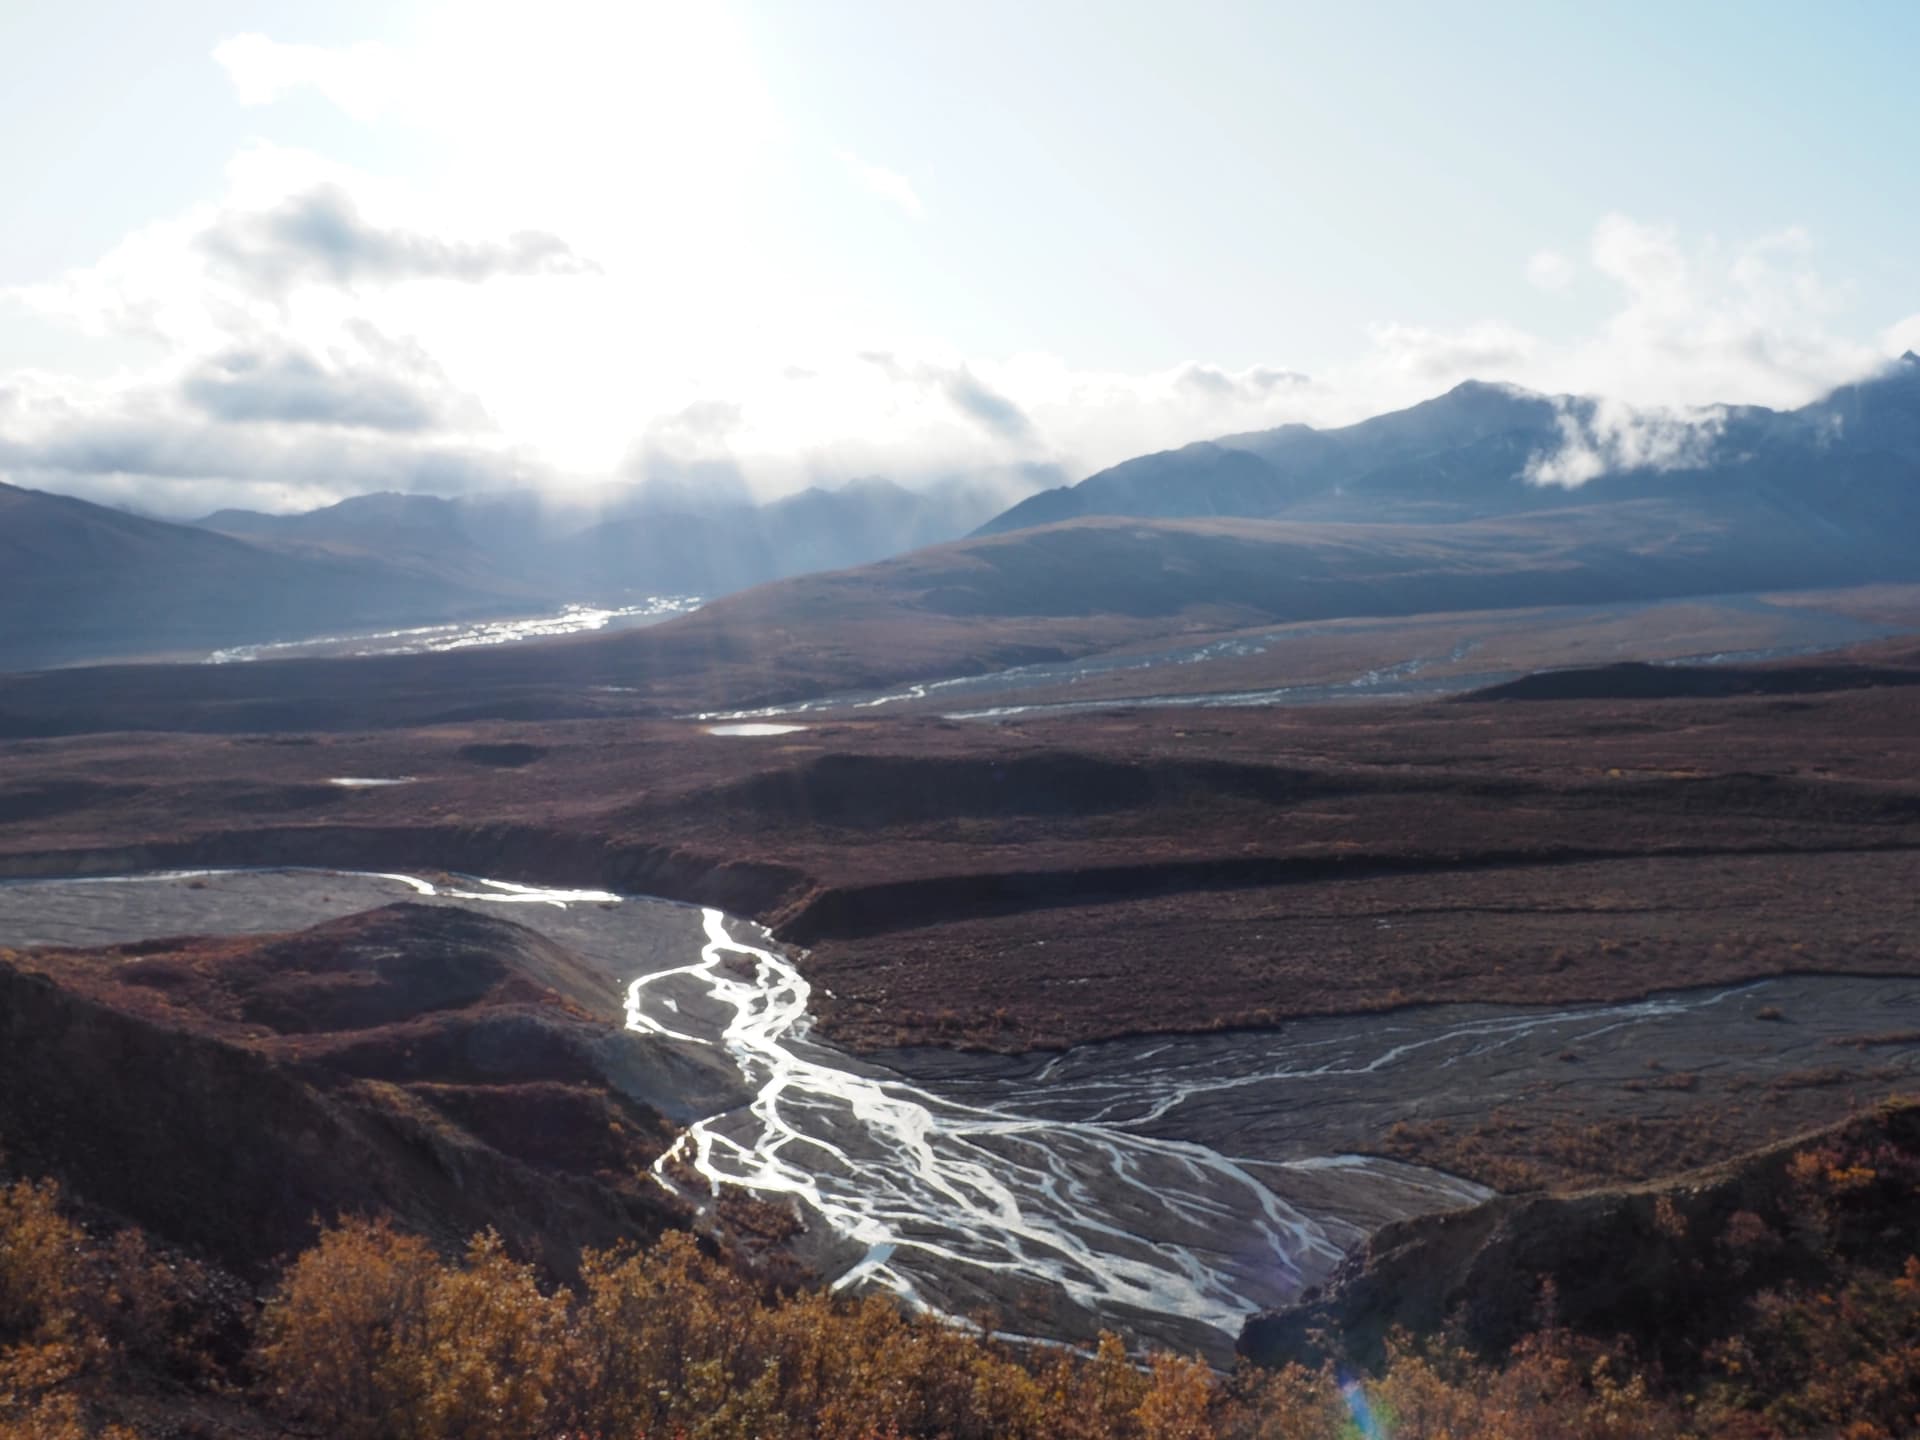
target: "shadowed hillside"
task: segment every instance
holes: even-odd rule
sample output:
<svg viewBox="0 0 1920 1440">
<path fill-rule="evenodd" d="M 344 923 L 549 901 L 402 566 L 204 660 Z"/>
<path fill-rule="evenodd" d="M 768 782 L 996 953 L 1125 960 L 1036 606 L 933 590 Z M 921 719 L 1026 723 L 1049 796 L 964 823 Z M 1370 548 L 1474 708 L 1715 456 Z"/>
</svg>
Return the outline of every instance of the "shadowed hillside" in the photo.
<svg viewBox="0 0 1920 1440">
<path fill-rule="evenodd" d="M 0 485 L 0 669 L 22 669 L 160 650 L 189 652 L 335 627 L 364 627 L 484 613 L 530 604 L 537 593 L 509 579 L 351 552 L 272 546 L 134 516 L 80 500 Z"/>
<path fill-rule="evenodd" d="M 564 1270 L 580 1247 L 679 1223 L 679 1210 L 644 1174 L 674 1131 L 645 1097 L 621 1092 L 602 1049 L 615 1024 L 604 1016 L 612 985 L 563 949 L 509 922 L 454 909 L 400 904 L 286 936 L 151 941 L 103 951 L 0 951 L 0 1137 L 12 1162 L 57 1175 L 90 1200 L 246 1273 L 309 1241 L 316 1216 L 385 1212 L 450 1243 L 485 1225 Z"/>
</svg>

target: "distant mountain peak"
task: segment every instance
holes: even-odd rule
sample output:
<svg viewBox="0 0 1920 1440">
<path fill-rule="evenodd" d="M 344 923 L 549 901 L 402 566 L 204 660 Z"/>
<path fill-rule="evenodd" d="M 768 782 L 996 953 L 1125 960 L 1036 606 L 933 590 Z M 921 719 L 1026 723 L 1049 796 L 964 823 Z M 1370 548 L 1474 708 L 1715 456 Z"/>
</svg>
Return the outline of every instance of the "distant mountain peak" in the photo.
<svg viewBox="0 0 1920 1440">
<path fill-rule="evenodd" d="M 1459 382 L 1440 398 L 1457 397 L 1495 397 L 1530 400 L 1540 398 L 1539 393 L 1508 381 L 1486 381 L 1470 378 Z"/>
<path fill-rule="evenodd" d="M 1920 355 L 1917 355 L 1913 350 L 1909 349 L 1899 357 L 1900 363 L 1915 366 L 1920 366 Z"/>
<path fill-rule="evenodd" d="M 903 495 L 911 493 L 903 486 L 886 476 L 872 475 L 849 478 L 838 487 L 837 493 L 851 497 L 866 497 Z"/>
</svg>

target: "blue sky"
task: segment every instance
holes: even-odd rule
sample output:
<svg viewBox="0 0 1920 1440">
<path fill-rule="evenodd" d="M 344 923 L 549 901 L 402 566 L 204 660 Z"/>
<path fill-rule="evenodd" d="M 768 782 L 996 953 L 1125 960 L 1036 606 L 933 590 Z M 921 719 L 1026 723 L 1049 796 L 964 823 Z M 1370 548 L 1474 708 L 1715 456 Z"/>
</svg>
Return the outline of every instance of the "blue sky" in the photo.
<svg viewBox="0 0 1920 1440">
<path fill-rule="evenodd" d="M 1920 189 L 1908 152 L 1920 8 L 1907 3 L 1691 5 L 882 4 L 298 6 L 206 3 L 14 5 L 0 11 L 0 177 L 11 202 L 0 240 L 0 477 L 177 514 L 237 502 L 285 509 L 364 489 L 596 484 L 719 458 L 765 492 L 879 472 L 904 479 L 1046 463 L 1074 475 L 1152 447 L 1288 420 L 1334 423 L 1421 398 L 1469 376 L 1685 409 L 1723 400 L 1794 404 L 1920 340 L 1912 246 Z"/>
</svg>

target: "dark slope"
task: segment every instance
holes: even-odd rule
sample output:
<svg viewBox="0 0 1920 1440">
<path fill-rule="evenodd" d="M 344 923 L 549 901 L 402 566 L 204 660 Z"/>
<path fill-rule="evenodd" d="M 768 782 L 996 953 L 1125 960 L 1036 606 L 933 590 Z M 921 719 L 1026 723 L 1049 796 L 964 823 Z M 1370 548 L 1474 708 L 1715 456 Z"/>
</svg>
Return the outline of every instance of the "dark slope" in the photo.
<svg viewBox="0 0 1920 1440">
<path fill-rule="evenodd" d="M 1806 694 L 1875 687 L 1920 685 L 1920 665 L 1812 661 L 1780 665 L 1660 665 L 1632 662 L 1540 672 L 1456 697 L 1459 702 L 1500 701 L 1629 700 Z"/>
<path fill-rule="evenodd" d="M 938 547 L 854 572 L 810 577 L 745 595 L 677 624 L 685 631 L 722 627 L 778 608 L 792 623 L 848 621 L 886 613 L 931 624 L 944 617 L 1093 619 L 1112 616 L 1156 626 L 1177 617 L 1244 623 L 1637 599 L 1902 578 L 1920 574 L 1920 559 L 1897 537 L 1861 537 L 1783 523 L 1779 509 L 1758 496 L 1711 505 L 1656 498 L 1535 512 L 1449 525 L 1309 523 L 1247 520 L 1089 518 Z"/>
<path fill-rule="evenodd" d="M 372 626 L 474 613 L 508 603 L 497 588 L 371 555 L 273 547 L 185 526 L 145 519 L 77 499 L 0 485 L 0 668 L 13 669 L 161 650 L 193 650 L 305 634 L 337 626 Z"/>
<path fill-rule="evenodd" d="M 1541 1323 L 1543 1286 L 1551 1286 L 1552 1319 L 1603 1340 L 1627 1334 L 1672 1375 L 1696 1375 L 1709 1345 L 1740 1328 L 1754 1297 L 1793 1282 L 1818 1282 L 1832 1274 L 1836 1261 L 1897 1267 L 1919 1240 L 1909 1178 L 1920 1161 L 1920 1105 L 1894 1101 L 1847 1124 L 1758 1152 L 1739 1162 L 1654 1185 L 1562 1196 L 1500 1197 L 1472 1209 L 1389 1224 L 1344 1264 L 1324 1298 L 1250 1319 L 1241 1336 L 1240 1351 L 1260 1364 L 1315 1363 L 1337 1349 L 1342 1360 L 1376 1365 L 1393 1328 L 1431 1335 L 1452 1321 L 1454 1334 L 1485 1355 L 1498 1356 Z M 1804 1153 L 1826 1168 L 1868 1162 L 1863 1179 L 1823 1216 L 1794 1161 Z"/>
</svg>

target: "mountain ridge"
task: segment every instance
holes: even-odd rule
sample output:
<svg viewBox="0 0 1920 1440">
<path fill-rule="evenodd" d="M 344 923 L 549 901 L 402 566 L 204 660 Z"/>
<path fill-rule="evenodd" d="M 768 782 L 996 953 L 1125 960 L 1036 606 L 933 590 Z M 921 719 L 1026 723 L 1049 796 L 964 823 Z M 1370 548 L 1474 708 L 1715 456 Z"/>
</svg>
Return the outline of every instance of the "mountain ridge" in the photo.
<svg viewBox="0 0 1920 1440">
<path fill-rule="evenodd" d="M 858 476 L 831 488 L 817 484 L 764 503 L 755 503 L 734 474 L 705 491 L 689 476 L 613 488 L 582 498 L 546 497 L 531 491 L 488 492 L 452 498 L 384 492 L 356 496 L 313 511 L 281 515 L 227 508 L 190 522 L 198 528 L 249 538 L 297 542 L 431 564 L 455 576 L 494 574 L 571 602 L 622 603 L 637 597 L 672 593 L 713 596 L 812 571 L 843 569 L 962 537 L 1003 504 L 1007 488 L 1027 489 L 1036 473 L 1030 467 L 1010 476 L 955 476 L 916 490 L 880 476 Z"/>
<path fill-rule="evenodd" d="M 1688 412 L 1623 409 L 1595 396 L 1545 395 L 1502 384 L 1469 380 L 1416 405 L 1325 430 L 1294 423 L 1263 431 L 1239 433 L 1123 461 L 1068 487 L 1039 492 L 974 531 L 980 537 L 1098 513 L 1173 518 L 1203 515 L 1367 521 L 1398 518 L 1465 519 L 1518 510 L 1585 504 L 1659 489 L 1668 494 L 1738 482 L 1759 462 L 1817 468 L 1837 456 L 1894 456 L 1920 473 L 1920 360 L 1910 351 L 1877 372 L 1792 411 L 1722 404 Z M 1580 462 L 1563 483 L 1553 481 L 1553 460 L 1573 454 Z M 1436 492 L 1436 471 L 1450 482 Z"/>
</svg>

